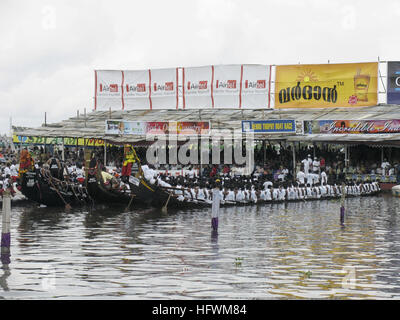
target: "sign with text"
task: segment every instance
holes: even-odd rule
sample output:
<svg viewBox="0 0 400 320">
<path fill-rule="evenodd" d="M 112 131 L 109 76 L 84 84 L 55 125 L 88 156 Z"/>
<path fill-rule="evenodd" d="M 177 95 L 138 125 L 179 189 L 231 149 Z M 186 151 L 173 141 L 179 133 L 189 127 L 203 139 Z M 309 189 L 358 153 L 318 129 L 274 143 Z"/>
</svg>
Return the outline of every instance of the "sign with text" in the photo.
<svg viewBox="0 0 400 320">
<path fill-rule="evenodd" d="M 387 104 L 400 104 L 400 62 L 389 61 L 388 63 L 388 67 L 387 74 L 388 74 L 387 81 L 387 89 L 388 87 L 387 96 Z"/>
<path fill-rule="evenodd" d="M 275 93 L 275 108 L 320 108 L 373 106 L 377 104 L 378 100 L 377 86 L 378 63 L 357 63 L 335 64 L 297 65 L 276 66 Z"/>
<path fill-rule="evenodd" d="M 400 120 L 396 119 L 389 120 L 324 120 L 304 121 L 305 134 L 377 134 L 382 133 L 386 134 L 391 133 L 400 133 Z"/>
<path fill-rule="evenodd" d="M 208 135 L 210 132 L 210 123 L 207 121 L 186 121 L 182 122 L 178 121 L 158 121 L 154 122 L 136 121 L 114 120 L 106 120 L 105 134 L 116 135 L 159 135 L 166 134 L 189 135 Z"/>
<path fill-rule="evenodd" d="M 242 120 L 242 132 L 245 133 L 249 132 L 258 133 L 296 133 L 296 125 L 295 120 L 259 120 L 255 121 L 251 120 Z"/>
</svg>

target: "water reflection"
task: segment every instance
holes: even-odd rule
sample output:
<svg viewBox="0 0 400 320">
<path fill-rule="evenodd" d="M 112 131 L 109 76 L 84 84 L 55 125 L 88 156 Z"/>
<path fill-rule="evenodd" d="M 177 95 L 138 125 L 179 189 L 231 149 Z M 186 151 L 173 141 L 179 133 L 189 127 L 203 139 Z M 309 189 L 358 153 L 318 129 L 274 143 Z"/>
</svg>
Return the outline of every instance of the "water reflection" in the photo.
<svg viewBox="0 0 400 320">
<path fill-rule="evenodd" d="M 74 209 L 68 212 L 63 209 L 39 208 L 35 205 L 13 206 L 12 218 L 11 263 L 0 278 L 1 296 L 7 298 L 42 299 L 89 298 L 158 299 L 231 299 L 354 298 L 400 298 L 400 281 L 398 275 L 400 264 L 400 234 L 398 228 L 400 199 L 386 196 L 347 199 L 344 225 L 340 225 L 340 200 L 273 204 L 249 207 L 221 208 L 218 233 L 211 231 L 211 210 L 169 210 L 167 215 L 156 209 L 125 211 L 124 207 L 101 207 Z"/>
</svg>

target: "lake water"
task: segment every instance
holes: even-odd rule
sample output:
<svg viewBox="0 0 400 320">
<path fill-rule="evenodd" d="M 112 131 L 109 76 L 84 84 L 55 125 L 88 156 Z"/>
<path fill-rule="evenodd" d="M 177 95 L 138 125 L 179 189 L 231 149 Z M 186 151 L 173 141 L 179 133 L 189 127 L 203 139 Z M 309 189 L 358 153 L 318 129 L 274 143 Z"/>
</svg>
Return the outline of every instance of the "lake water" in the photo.
<svg viewBox="0 0 400 320">
<path fill-rule="evenodd" d="M 121 208 L 100 207 L 93 210 L 88 208 L 74 209 L 68 212 L 61 208 L 40 208 L 29 202 L 12 204 L 11 239 L 11 263 L 0 269 L 0 298 L 9 299 L 303 299 L 400 299 L 400 198 L 385 195 L 347 199 L 345 225 L 340 226 L 340 200 L 329 200 L 232 208 L 221 208 L 218 235 L 211 232 L 211 213 L 210 209 L 170 211 L 166 215 L 155 209 L 126 212 Z"/>
</svg>

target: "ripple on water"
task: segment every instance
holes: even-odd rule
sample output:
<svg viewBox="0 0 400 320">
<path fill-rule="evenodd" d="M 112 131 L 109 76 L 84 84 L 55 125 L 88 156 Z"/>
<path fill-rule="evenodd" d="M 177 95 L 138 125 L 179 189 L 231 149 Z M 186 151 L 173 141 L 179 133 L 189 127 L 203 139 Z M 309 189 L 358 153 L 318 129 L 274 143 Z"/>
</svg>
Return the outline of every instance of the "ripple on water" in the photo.
<svg viewBox="0 0 400 320">
<path fill-rule="evenodd" d="M 13 206 L 12 219 L 11 263 L 0 278 L 1 296 L 10 299 L 93 299 L 334 299 L 395 299 L 400 297 L 400 283 L 398 272 L 400 266 L 399 199 L 384 195 L 357 199 L 347 199 L 345 225 L 341 227 L 339 219 L 340 201 L 319 201 L 221 209 L 218 236 L 211 234 L 210 210 L 185 210 L 164 214 L 157 210 L 135 210 L 131 212 L 103 207 L 89 212 L 83 209 L 66 212 L 62 209 L 38 208 L 29 204 Z"/>
</svg>

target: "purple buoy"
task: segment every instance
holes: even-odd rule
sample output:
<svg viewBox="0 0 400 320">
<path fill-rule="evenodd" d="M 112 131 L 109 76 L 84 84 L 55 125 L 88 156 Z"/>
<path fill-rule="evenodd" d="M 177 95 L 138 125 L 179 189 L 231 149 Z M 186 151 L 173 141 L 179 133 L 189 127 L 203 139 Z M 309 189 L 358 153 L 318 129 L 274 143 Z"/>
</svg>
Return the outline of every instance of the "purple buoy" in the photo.
<svg viewBox="0 0 400 320">
<path fill-rule="evenodd" d="M 213 189 L 212 198 L 212 214 L 211 225 L 213 230 L 216 231 L 218 230 L 218 219 L 219 215 L 220 203 L 221 198 L 220 191 L 218 187 L 217 187 Z"/>
<path fill-rule="evenodd" d="M 9 191 L 5 191 L 3 195 L 2 218 L 2 224 L 1 247 L 1 261 L 4 265 L 8 265 L 10 262 L 10 252 L 11 236 L 10 232 L 11 216 L 11 200 Z"/>
<path fill-rule="evenodd" d="M 345 210 L 344 206 L 341 206 L 340 211 L 340 220 L 341 224 L 344 224 L 344 220 Z"/>
</svg>

